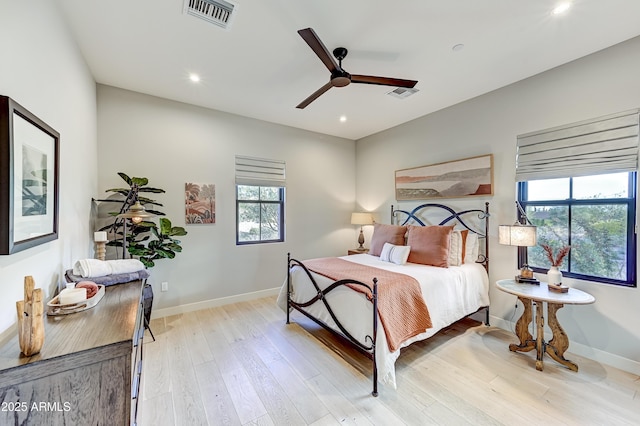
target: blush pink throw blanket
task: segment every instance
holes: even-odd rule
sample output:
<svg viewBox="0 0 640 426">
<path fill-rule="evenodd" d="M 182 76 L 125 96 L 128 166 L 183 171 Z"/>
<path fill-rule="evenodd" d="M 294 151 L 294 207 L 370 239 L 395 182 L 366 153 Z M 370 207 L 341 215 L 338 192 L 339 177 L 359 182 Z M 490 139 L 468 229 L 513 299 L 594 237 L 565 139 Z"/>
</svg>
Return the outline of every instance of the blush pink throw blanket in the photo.
<svg viewBox="0 0 640 426">
<path fill-rule="evenodd" d="M 390 351 L 395 352 L 403 341 L 419 334 L 432 327 L 430 316 L 422 295 L 419 284 L 413 277 L 406 275 L 356 263 L 337 258 L 321 258 L 304 261 L 304 265 L 310 270 L 334 280 L 351 279 L 373 286 L 373 278 L 378 278 L 378 314 L 386 335 Z M 370 301 L 372 297 L 371 292 L 360 286 L 349 286 L 357 291 L 365 294 Z"/>
</svg>

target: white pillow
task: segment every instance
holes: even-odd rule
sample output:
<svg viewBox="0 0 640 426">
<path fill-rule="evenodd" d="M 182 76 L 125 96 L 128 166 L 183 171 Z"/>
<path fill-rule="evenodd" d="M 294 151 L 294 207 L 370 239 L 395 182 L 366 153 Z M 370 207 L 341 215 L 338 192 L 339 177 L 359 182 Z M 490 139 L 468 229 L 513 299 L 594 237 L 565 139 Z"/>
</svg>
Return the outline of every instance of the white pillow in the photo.
<svg viewBox="0 0 640 426">
<path fill-rule="evenodd" d="M 383 246 L 380 256 L 380 260 L 393 263 L 400 265 L 404 265 L 407 261 L 410 251 L 411 246 L 392 245 L 394 244 L 386 243 Z"/>
<path fill-rule="evenodd" d="M 467 237 L 465 251 L 464 263 L 475 263 L 478 258 L 479 252 L 479 247 L 478 234 L 473 232 L 469 232 Z"/>
<path fill-rule="evenodd" d="M 463 233 L 459 230 L 454 230 L 451 234 L 451 238 L 449 250 L 448 262 L 450 266 L 460 266 L 463 262 L 463 254 L 462 250 L 464 246 L 463 241 Z"/>
</svg>

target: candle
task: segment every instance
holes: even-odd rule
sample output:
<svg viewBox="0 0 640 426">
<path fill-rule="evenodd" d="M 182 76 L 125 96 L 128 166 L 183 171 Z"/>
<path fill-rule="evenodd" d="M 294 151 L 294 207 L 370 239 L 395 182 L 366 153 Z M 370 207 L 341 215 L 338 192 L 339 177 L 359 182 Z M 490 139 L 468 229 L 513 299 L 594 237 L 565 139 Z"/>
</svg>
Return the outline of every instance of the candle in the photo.
<svg viewBox="0 0 640 426">
<path fill-rule="evenodd" d="M 107 240 L 107 232 L 105 231 L 97 231 L 99 232 L 94 232 L 94 241 L 97 242 L 106 242 Z"/>
</svg>

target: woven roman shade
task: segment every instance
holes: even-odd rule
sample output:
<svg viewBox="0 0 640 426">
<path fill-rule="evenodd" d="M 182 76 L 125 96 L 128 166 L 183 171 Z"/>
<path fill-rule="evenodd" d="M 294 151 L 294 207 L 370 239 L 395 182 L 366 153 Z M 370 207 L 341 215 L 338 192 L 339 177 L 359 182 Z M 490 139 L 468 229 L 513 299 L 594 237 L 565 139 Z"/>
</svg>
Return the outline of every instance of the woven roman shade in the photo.
<svg viewBox="0 0 640 426">
<path fill-rule="evenodd" d="M 236 170 L 235 180 L 237 185 L 263 186 L 278 187 L 286 187 L 285 172 L 285 162 L 283 161 L 243 156 L 236 155 L 235 160 L 235 172 Z"/>
<path fill-rule="evenodd" d="M 526 181 L 540 179 L 546 179 L 634 171 L 638 170 L 639 109 L 636 109 L 593 119 L 517 136 L 516 181 Z"/>
</svg>

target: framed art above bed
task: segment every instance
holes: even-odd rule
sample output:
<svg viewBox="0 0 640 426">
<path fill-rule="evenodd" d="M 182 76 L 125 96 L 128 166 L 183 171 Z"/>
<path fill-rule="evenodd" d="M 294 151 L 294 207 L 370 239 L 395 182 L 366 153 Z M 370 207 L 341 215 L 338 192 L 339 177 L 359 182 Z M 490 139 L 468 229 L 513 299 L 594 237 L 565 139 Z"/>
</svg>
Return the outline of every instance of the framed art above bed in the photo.
<svg viewBox="0 0 640 426">
<path fill-rule="evenodd" d="M 453 198 L 473 196 L 486 196 L 493 195 L 493 154 L 480 156 L 395 171 L 396 200 L 419 200 Z"/>
</svg>

